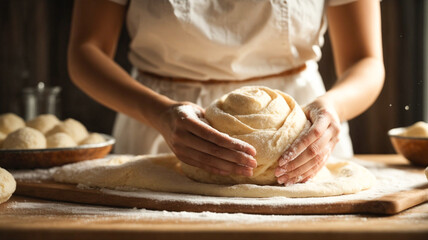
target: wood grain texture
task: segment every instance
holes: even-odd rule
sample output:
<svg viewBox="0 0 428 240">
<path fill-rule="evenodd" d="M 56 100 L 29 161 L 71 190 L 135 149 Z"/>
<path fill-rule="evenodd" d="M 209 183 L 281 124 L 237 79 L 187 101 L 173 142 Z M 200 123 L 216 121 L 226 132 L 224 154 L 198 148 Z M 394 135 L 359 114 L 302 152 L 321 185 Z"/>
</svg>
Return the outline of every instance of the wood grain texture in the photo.
<svg viewBox="0 0 428 240">
<path fill-rule="evenodd" d="M 333 203 L 305 205 L 278 205 L 274 206 L 266 204 L 256 206 L 236 203 L 224 204 L 192 204 L 188 202 L 175 200 L 156 200 L 149 198 L 132 197 L 120 196 L 106 193 L 96 189 L 84 189 L 78 188 L 73 184 L 66 184 L 49 181 L 44 182 L 36 181 L 17 181 L 17 189 L 15 194 L 52 200 L 110 206 L 125 207 L 133 207 L 160 210 L 180 211 L 201 212 L 205 211 L 229 213 L 283 214 L 342 214 L 349 213 L 394 214 L 399 213 L 409 208 L 428 201 L 428 183 L 418 186 L 413 189 L 391 194 L 372 200 L 360 200 L 346 201 Z M 386 163 L 392 167 L 401 169 L 402 171 L 417 172 L 421 173 L 423 169 L 412 166 L 402 157 L 397 155 L 372 155 L 358 156 L 357 157 L 365 160 Z"/>
<path fill-rule="evenodd" d="M 51 211 L 44 213 L 39 210 L 14 209 L 13 205 L 20 202 L 39 203 L 51 203 L 41 200 L 27 198 L 13 197 L 9 202 L 0 206 L 0 239 L 101 239 L 105 240 L 114 239 L 219 239 L 285 239 L 318 240 L 331 239 L 369 240 L 373 239 L 380 240 L 425 240 L 428 235 L 428 218 L 423 218 L 412 219 L 412 216 L 428 216 L 428 204 L 413 208 L 402 214 L 391 216 L 353 215 L 331 215 L 318 220 L 310 217 L 297 219 L 293 221 L 263 222 L 255 224 L 249 224 L 234 222 L 205 222 L 193 221 L 184 219 L 178 220 L 146 220 L 126 219 L 114 217 L 92 216 L 94 217 L 72 215 L 61 212 L 55 213 Z"/>
<path fill-rule="evenodd" d="M 96 189 L 82 189 L 78 188 L 73 184 L 67 184 L 51 182 L 29 181 L 18 181 L 15 194 L 24 196 L 41 198 L 44 199 L 80 203 L 120 207 L 133 207 L 157 210 L 200 212 L 206 211 L 224 213 L 242 213 L 265 214 L 341 214 L 358 213 L 387 214 L 395 214 L 414 206 L 423 203 L 428 200 L 428 184 L 423 185 L 411 190 L 405 191 L 384 196 L 380 198 L 366 201 L 362 200 L 347 201 L 331 203 L 306 205 L 273 205 L 265 204 L 254 206 L 255 205 L 233 203 L 227 204 L 213 204 L 207 203 L 197 204 L 193 204 L 189 202 L 176 200 L 156 200 L 149 198 L 132 197 L 122 196 L 104 193 Z"/>
<path fill-rule="evenodd" d="M 210 239 L 221 240 L 232 239 L 274 239 L 325 240 L 339 239 L 360 240 L 426 240 L 428 236 L 428 203 L 417 206 L 395 215 L 373 215 L 369 214 L 355 215 L 327 215 L 321 218 L 317 218 L 312 215 L 296 218 L 291 215 L 292 220 L 260 222 L 256 224 L 250 224 L 241 222 L 219 221 L 215 220 L 209 221 L 196 221 L 189 219 L 155 219 L 145 218 L 139 219 L 114 216 L 78 214 L 57 209 L 18 209 L 19 203 L 32 204 L 57 204 L 55 202 L 14 195 L 8 202 L 0 205 L 0 239 L 29 239 L 34 240 L 41 239 L 45 240 L 54 239 L 101 239 L 105 240 L 114 239 Z M 382 162 L 387 161 L 394 165 L 406 166 L 405 159 L 395 155 L 384 155 L 382 156 L 358 156 L 362 158 Z M 80 204 L 75 207 L 85 207 Z M 71 208 L 75 204 L 68 204 Z"/>
</svg>

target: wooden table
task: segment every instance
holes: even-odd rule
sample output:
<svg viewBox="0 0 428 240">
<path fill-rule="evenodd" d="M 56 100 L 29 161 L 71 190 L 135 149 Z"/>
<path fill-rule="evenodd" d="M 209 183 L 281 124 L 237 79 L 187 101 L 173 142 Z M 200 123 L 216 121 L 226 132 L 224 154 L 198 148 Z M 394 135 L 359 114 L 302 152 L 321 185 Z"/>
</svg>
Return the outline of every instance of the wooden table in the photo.
<svg viewBox="0 0 428 240">
<path fill-rule="evenodd" d="M 313 239 L 380 239 L 428 239 L 428 203 L 417 206 L 402 213 L 392 216 L 364 215 L 328 215 L 323 217 L 315 216 L 305 216 L 283 222 L 279 221 L 271 222 L 259 222 L 252 224 L 218 221 L 210 221 L 196 222 L 188 220 L 143 220 L 101 216 L 81 216 L 74 214 L 68 214 L 61 211 L 30 211 L 13 207 L 19 203 L 55 203 L 53 202 L 23 197 L 13 196 L 7 203 L 0 205 L 0 239 L 4 240 L 9 239 L 175 239 L 221 239 Z M 397 165 L 406 165 L 408 161 L 396 155 L 360 155 L 356 157 L 363 159 L 377 161 Z"/>
</svg>

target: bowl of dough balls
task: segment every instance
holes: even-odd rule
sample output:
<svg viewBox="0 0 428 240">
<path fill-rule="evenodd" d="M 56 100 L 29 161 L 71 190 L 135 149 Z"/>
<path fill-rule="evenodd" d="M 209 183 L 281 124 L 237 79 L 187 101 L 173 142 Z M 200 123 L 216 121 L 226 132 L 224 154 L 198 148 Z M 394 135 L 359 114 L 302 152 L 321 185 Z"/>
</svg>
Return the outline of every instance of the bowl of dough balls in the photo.
<svg viewBox="0 0 428 240">
<path fill-rule="evenodd" d="M 4 168 L 17 169 L 40 168 L 48 168 L 85 160 L 101 158 L 108 154 L 111 150 L 115 142 L 114 138 L 106 134 L 94 133 L 89 132 L 83 124 L 75 119 L 69 118 L 62 121 L 52 114 L 44 114 L 37 117 L 26 122 L 16 114 L 10 113 L 0 114 L 0 166 Z"/>
<path fill-rule="evenodd" d="M 428 166 L 428 123 L 420 121 L 408 127 L 396 128 L 389 130 L 388 133 L 392 144 L 396 152 L 402 155 L 412 163 L 412 164 L 425 167 Z"/>
</svg>

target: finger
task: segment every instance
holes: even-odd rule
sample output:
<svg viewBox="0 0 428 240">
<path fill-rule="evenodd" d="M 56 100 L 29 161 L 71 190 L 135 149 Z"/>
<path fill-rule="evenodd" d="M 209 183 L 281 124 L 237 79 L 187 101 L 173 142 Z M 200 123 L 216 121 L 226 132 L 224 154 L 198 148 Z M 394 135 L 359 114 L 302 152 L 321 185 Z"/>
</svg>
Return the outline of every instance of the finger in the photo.
<svg viewBox="0 0 428 240">
<path fill-rule="evenodd" d="M 304 179 L 302 176 L 303 174 L 313 168 L 315 168 L 320 164 L 322 163 L 325 156 L 323 155 L 318 155 L 297 169 L 291 172 L 289 172 L 282 176 L 277 179 L 278 184 L 287 184 L 285 185 L 293 184 L 297 181 L 300 181 Z"/>
<path fill-rule="evenodd" d="M 313 177 L 307 176 L 309 177 L 304 178 L 300 183 L 305 183 L 311 179 Z"/>
<path fill-rule="evenodd" d="M 257 163 L 256 159 L 252 156 L 246 153 L 233 150 L 222 147 L 215 144 L 207 141 L 192 134 L 191 132 L 187 134 L 181 134 L 183 135 L 180 139 L 181 143 L 189 147 L 208 154 L 223 160 L 231 162 L 237 164 L 253 168 L 257 167 Z"/>
<path fill-rule="evenodd" d="M 320 153 L 324 150 L 333 136 L 333 132 L 334 130 L 329 128 L 325 132 L 321 137 L 310 145 L 298 156 L 294 159 L 276 169 L 275 176 L 278 177 L 288 172 L 288 173 L 300 167 Z"/>
<path fill-rule="evenodd" d="M 323 156 L 319 155 L 304 165 L 297 171 L 293 171 L 293 172 L 280 177 L 277 180 L 279 184 L 283 184 L 286 186 L 301 182 L 313 176 L 310 176 L 309 173 L 313 173 L 315 175 L 321 168 L 324 164 L 327 158 L 327 155 Z"/>
<path fill-rule="evenodd" d="M 284 175 L 278 178 L 278 183 L 282 184 L 283 182 L 287 185 L 292 184 L 299 182 L 303 182 L 316 175 L 320 169 L 324 166 L 327 160 L 330 155 L 331 150 L 337 142 L 339 138 L 335 138 L 330 141 L 328 146 L 319 154 L 301 166 L 292 171 L 288 172 Z"/>
<path fill-rule="evenodd" d="M 319 117 L 313 124 L 309 130 L 305 133 L 297 138 L 293 143 L 284 153 L 281 157 L 279 161 L 279 166 L 283 166 L 288 162 L 292 160 L 299 155 L 311 144 L 322 136 L 328 127 L 330 123 L 329 119 L 325 117 Z"/>
<path fill-rule="evenodd" d="M 213 156 L 188 147 L 182 147 L 182 149 L 178 151 L 179 156 L 184 156 L 189 159 L 192 159 L 200 163 L 200 165 L 206 165 L 212 168 L 218 169 L 224 172 L 231 174 L 243 175 L 244 176 L 251 177 L 253 173 L 252 168 L 242 166 L 217 158 Z"/>
<path fill-rule="evenodd" d="M 198 116 L 202 113 L 202 114 L 206 112 L 205 111 L 202 107 L 197 104 L 190 102 L 186 101 L 182 103 L 184 104 L 183 106 L 185 105 L 189 105 L 194 108 L 195 111 Z"/>
<path fill-rule="evenodd" d="M 239 139 L 233 138 L 226 134 L 222 133 L 208 125 L 196 119 L 189 118 L 187 119 L 190 124 L 184 124 L 184 127 L 189 131 L 195 135 L 199 137 L 215 144 L 222 147 L 235 150 L 244 152 L 253 156 L 257 155 L 256 154 L 256 149 L 249 144 Z"/>
<path fill-rule="evenodd" d="M 329 153 L 324 156 L 322 161 L 319 164 L 315 164 L 315 166 L 311 168 L 307 171 L 302 174 L 290 179 L 284 183 L 285 185 L 286 186 L 298 183 L 302 183 L 306 182 L 315 176 L 321 169 L 325 164 L 330 154 Z"/>
</svg>

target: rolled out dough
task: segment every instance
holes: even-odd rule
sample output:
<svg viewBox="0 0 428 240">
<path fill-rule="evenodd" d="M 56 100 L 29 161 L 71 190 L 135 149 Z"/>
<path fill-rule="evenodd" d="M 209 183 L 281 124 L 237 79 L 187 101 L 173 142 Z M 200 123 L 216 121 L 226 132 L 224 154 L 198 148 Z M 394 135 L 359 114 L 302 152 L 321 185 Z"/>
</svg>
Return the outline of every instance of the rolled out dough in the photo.
<svg viewBox="0 0 428 240">
<path fill-rule="evenodd" d="M 181 173 L 178 159 L 172 155 L 146 155 L 144 156 L 120 156 L 104 159 L 87 161 L 66 165 L 55 170 L 53 177 L 55 181 L 68 183 L 83 184 L 89 186 L 123 190 L 142 189 L 163 192 L 168 192 L 227 197 L 247 197 L 252 198 L 281 196 L 293 198 L 304 197 L 315 197 L 332 196 L 355 193 L 369 188 L 375 183 L 375 177 L 365 168 L 355 163 L 347 161 L 330 161 L 322 171 L 313 179 L 306 183 L 292 185 L 287 187 L 281 186 L 263 186 L 252 184 L 220 185 L 202 183 L 191 180 Z"/>
</svg>

